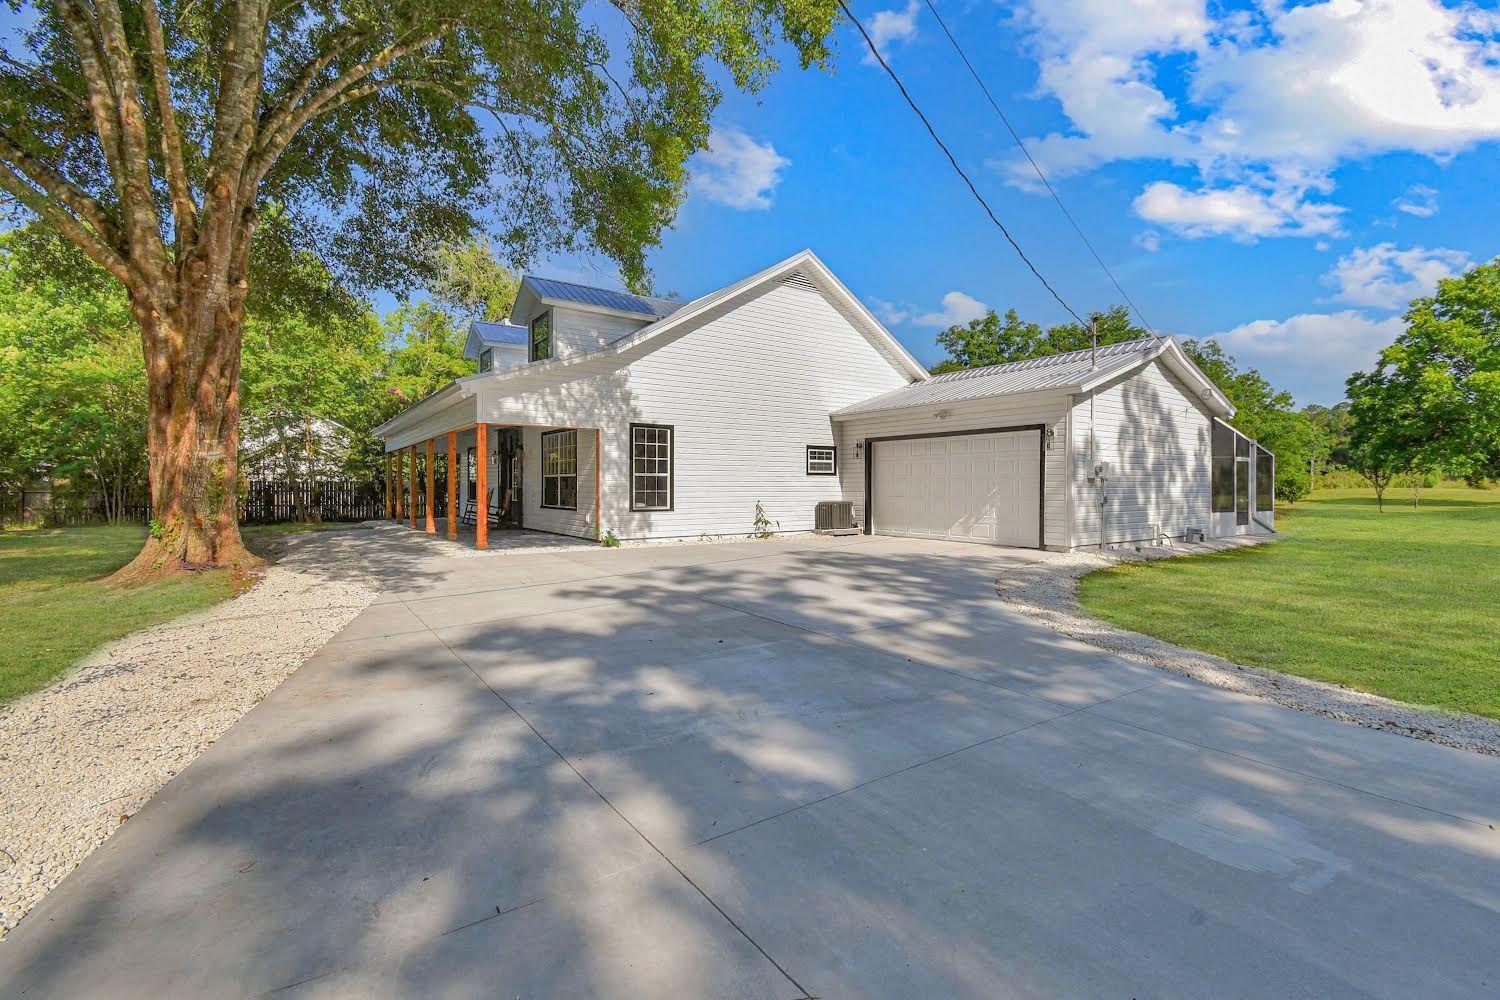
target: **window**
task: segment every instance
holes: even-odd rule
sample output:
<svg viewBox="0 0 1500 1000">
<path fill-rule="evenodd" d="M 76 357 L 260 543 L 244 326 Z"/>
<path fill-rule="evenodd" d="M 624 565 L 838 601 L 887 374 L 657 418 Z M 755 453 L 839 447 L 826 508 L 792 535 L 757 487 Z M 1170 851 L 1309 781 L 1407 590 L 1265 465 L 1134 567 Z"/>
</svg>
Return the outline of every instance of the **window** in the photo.
<svg viewBox="0 0 1500 1000">
<path fill-rule="evenodd" d="M 1212 425 L 1211 488 L 1212 501 L 1211 510 L 1215 513 L 1234 512 L 1235 442 L 1236 434 L 1230 427 L 1215 420 Z"/>
<path fill-rule="evenodd" d="M 546 311 L 533 318 L 530 324 L 529 351 L 529 361 L 549 360 L 552 356 L 551 342 L 552 328 L 552 312 Z"/>
<path fill-rule="evenodd" d="M 542 495 L 541 506 L 545 508 L 577 510 L 577 431 L 572 429 L 542 433 L 541 437 L 542 455 Z"/>
<path fill-rule="evenodd" d="M 1263 512 L 1271 511 L 1274 505 L 1274 455 L 1258 446 L 1256 452 L 1256 510 Z"/>
<path fill-rule="evenodd" d="M 836 448 L 829 446 L 813 446 L 809 445 L 806 449 L 806 475 L 836 475 Z"/>
<path fill-rule="evenodd" d="M 493 350 L 488 348 L 480 352 L 478 364 L 478 372 L 483 373 L 490 371 L 493 366 Z"/>
<path fill-rule="evenodd" d="M 468 447 L 467 452 L 467 468 L 466 485 L 467 499 L 472 505 L 477 499 L 477 470 L 476 447 Z"/>
<path fill-rule="evenodd" d="M 632 424 L 630 429 L 631 437 L 631 510 L 673 510 L 674 432 L 672 426 Z"/>
</svg>

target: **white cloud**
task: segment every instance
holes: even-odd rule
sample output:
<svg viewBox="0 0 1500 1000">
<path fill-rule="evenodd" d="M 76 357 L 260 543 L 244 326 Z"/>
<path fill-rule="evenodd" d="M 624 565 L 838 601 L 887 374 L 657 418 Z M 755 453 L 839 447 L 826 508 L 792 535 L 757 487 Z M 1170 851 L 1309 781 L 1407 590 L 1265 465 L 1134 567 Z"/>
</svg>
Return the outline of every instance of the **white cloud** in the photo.
<svg viewBox="0 0 1500 1000">
<path fill-rule="evenodd" d="M 1307 191 L 1330 192 L 1333 168 L 1345 160 L 1401 149 L 1443 159 L 1485 141 L 1500 140 L 1500 18 L 1468 4 L 1450 7 L 1438 0 L 1331 0 L 1294 4 L 1268 0 L 1247 10 L 1220 13 L 1200 0 L 1031 0 L 1020 16 L 1039 66 L 1039 91 L 1060 101 L 1072 129 L 1028 141 L 1037 160 L 1054 175 L 1067 175 L 1119 160 L 1162 160 L 1195 168 L 1204 195 L 1249 185 L 1267 194 L 1304 201 Z M 1169 98 L 1157 79 L 1162 69 L 1185 80 L 1185 99 Z M 1029 165 L 1012 157 L 1002 164 L 1013 183 L 1030 188 Z M 1316 235 L 1324 226 L 1272 226 L 1275 235 Z"/>
<path fill-rule="evenodd" d="M 1366 248 L 1356 248 L 1340 259 L 1323 279 L 1335 288 L 1334 300 L 1354 305 L 1383 309 L 1401 309 L 1413 298 L 1434 293 L 1439 280 L 1453 276 L 1467 269 L 1474 262 L 1466 252 L 1451 249 L 1414 247 L 1399 251 L 1394 243 L 1387 242 Z"/>
<path fill-rule="evenodd" d="M 872 42 L 883 58 L 890 59 L 890 49 L 893 43 L 908 43 L 917 37 L 918 0 L 911 0 L 904 10 L 883 10 L 876 13 L 869 19 L 869 32 Z M 876 59 L 867 51 L 862 61 L 867 64 L 876 64 Z"/>
<path fill-rule="evenodd" d="M 691 187 L 709 200 L 741 210 L 770 209 L 775 190 L 791 161 L 779 155 L 770 143 L 758 143 L 739 128 L 714 129 L 709 142 L 709 149 L 698 156 Z"/>
<path fill-rule="evenodd" d="M 907 307 L 900 307 L 893 303 L 876 298 L 870 298 L 871 309 L 885 325 L 899 325 L 912 317 L 912 310 Z"/>
<path fill-rule="evenodd" d="M 1316 402 L 1333 403 L 1343 398 L 1345 380 L 1357 370 L 1371 370 L 1381 350 L 1393 342 L 1405 327 L 1399 316 L 1376 321 L 1359 312 L 1350 310 L 1331 314 L 1298 314 L 1283 320 L 1257 320 L 1211 336 L 1243 365 L 1258 368 L 1279 386 L 1289 387 L 1300 403 Z"/>
<path fill-rule="evenodd" d="M 1344 209 L 1331 204 L 1304 200 L 1303 193 L 1296 190 L 1257 190 L 1245 185 L 1192 191 L 1170 182 L 1155 182 L 1147 185 L 1133 203 L 1135 213 L 1150 222 L 1167 227 L 1186 237 L 1229 236 L 1237 240 L 1249 242 L 1263 237 L 1333 235 L 1339 233 L 1339 218 Z"/>
<path fill-rule="evenodd" d="M 1153 230 L 1147 230 L 1137 235 L 1134 239 L 1135 243 L 1148 253 L 1155 253 L 1159 251 L 1162 245 L 1161 234 Z"/>
<path fill-rule="evenodd" d="M 919 325 L 940 328 L 963 324 L 982 317 L 989 311 L 989 307 L 984 303 L 960 291 L 955 290 L 947 293 L 941 299 L 942 306 L 939 310 L 912 316 L 912 321 Z"/>
<path fill-rule="evenodd" d="M 1403 213 L 1422 218 L 1430 217 L 1438 213 L 1437 189 L 1421 184 L 1412 185 L 1402 196 L 1392 201 L 1393 206 Z"/>
</svg>

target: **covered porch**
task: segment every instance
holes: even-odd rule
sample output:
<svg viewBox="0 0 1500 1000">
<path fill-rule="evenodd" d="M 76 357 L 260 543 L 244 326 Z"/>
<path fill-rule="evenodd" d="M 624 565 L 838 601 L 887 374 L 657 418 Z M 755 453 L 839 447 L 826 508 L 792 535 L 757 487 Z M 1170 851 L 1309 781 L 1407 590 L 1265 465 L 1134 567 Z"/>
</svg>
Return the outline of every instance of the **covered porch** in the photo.
<svg viewBox="0 0 1500 1000">
<path fill-rule="evenodd" d="M 596 540 L 599 536 L 599 432 L 597 428 L 475 422 L 419 437 L 421 431 L 386 440 L 386 517 L 398 524 L 480 550 L 545 547 L 545 538 L 556 537 L 559 543 L 577 544 L 578 539 Z"/>
</svg>

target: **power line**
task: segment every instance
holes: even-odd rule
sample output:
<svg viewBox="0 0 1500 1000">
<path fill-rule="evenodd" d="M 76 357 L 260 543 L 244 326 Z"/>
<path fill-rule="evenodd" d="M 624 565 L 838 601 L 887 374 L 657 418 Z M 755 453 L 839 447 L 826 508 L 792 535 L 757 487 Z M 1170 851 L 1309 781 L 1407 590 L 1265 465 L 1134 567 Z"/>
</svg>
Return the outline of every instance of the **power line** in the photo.
<svg viewBox="0 0 1500 1000">
<path fill-rule="evenodd" d="M 995 99 L 960 45 L 934 6 L 932 0 L 923 0 L 988 101 L 1029 163 L 1077 234 L 1116 289 L 1152 336 L 1158 336 L 1154 330 L 1111 271 L 1066 206 Z"/>
<path fill-rule="evenodd" d="M 931 137 L 945 155 L 953 168 L 963 180 L 973 196 L 982 206 L 989 218 L 1002 233 L 1018 255 L 1037 279 L 1080 325 L 1087 325 L 1083 319 L 1059 294 L 1031 261 L 979 192 L 970 178 L 960 166 L 952 153 L 939 137 L 928 119 L 915 102 L 900 79 L 877 48 L 863 25 L 849 8 L 844 0 L 838 0 L 839 6 L 860 32 L 874 57 L 891 78 L 912 110 L 920 119 Z"/>
</svg>

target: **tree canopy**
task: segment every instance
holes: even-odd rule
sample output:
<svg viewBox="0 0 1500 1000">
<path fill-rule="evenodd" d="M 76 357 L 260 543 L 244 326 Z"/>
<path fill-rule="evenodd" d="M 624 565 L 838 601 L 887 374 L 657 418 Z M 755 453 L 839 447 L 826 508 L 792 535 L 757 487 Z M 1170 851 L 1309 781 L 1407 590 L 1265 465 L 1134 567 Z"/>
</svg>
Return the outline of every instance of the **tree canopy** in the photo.
<svg viewBox="0 0 1500 1000">
<path fill-rule="evenodd" d="M 1037 324 L 1021 320 L 1013 308 L 1000 317 L 995 310 L 989 310 L 984 316 L 966 323 L 948 327 L 937 335 L 937 341 L 948 353 L 948 357 L 932 368 L 934 374 L 1023 360 L 1090 348 L 1095 333 L 1087 326 L 1071 323 L 1057 325 L 1044 329 Z M 1097 328 L 1098 345 L 1104 345 L 1136 339 L 1149 335 L 1147 330 L 1133 325 L 1125 306 L 1114 306 L 1104 312 L 1091 314 L 1090 320 Z"/>
<path fill-rule="evenodd" d="M 1346 384 L 1354 428 L 1352 445 L 1366 465 L 1388 467 L 1400 472 L 1423 474 L 1439 469 L 1473 481 L 1500 477 L 1500 260 L 1477 266 L 1461 276 L 1440 281 L 1435 295 L 1414 299 L 1405 315 L 1407 329 L 1383 352 L 1374 370 L 1355 373 Z"/>
</svg>

